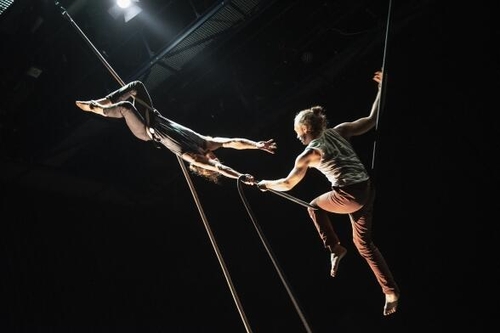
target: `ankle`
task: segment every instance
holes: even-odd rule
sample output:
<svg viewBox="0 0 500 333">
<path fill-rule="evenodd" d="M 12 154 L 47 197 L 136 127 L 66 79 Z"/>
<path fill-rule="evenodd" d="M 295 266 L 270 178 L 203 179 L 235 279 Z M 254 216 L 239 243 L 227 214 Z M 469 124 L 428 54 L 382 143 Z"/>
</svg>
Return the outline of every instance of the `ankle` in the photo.
<svg viewBox="0 0 500 333">
<path fill-rule="evenodd" d="M 339 243 L 338 243 L 332 247 L 331 245 L 329 248 L 331 253 L 336 254 L 340 253 L 345 251 L 345 248 Z"/>
<path fill-rule="evenodd" d="M 395 292 L 388 292 L 390 293 L 386 293 L 385 296 L 387 302 L 394 302 L 398 300 L 399 298 L 399 294 Z"/>
</svg>

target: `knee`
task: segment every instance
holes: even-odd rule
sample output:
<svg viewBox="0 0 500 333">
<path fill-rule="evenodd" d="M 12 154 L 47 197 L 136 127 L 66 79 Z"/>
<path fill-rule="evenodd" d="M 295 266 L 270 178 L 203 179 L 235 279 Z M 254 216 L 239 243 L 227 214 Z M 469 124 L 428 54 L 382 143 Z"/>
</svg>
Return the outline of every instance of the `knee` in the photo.
<svg viewBox="0 0 500 333">
<path fill-rule="evenodd" d="M 140 91 L 141 91 L 145 89 L 145 87 L 142 81 L 136 80 L 135 80 L 128 83 L 128 89 L 127 89 L 132 96 L 136 96 L 139 90 Z"/>
<path fill-rule="evenodd" d="M 364 257 L 370 254 L 371 253 L 374 246 L 371 240 L 361 239 L 354 239 L 353 242 L 356 248 L 362 257 Z"/>
<path fill-rule="evenodd" d="M 124 117 L 127 113 L 134 112 L 135 108 L 135 106 L 129 101 L 120 101 L 122 102 L 118 102 L 117 105 L 119 108 L 120 112 Z"/>
<path fill-rule="evenodd" d="M 143 89 L 145 87 L 143 82 L 139 80 L 134 80 L 129 83 L 129 87 L 130 87 L 135 90 L 138 89 L 136 88 Z"/>
</svg>

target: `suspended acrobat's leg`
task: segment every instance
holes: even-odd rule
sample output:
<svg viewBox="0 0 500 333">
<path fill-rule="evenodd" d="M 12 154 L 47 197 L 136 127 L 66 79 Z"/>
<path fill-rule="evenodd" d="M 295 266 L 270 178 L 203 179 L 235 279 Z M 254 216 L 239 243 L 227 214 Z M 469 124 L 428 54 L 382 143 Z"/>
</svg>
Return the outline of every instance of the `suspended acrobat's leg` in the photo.
<svg viewBox="0 0 500 333">
<path fill-rule="evenodd" d="M 82 110 L 92 112 L 106 117 L 115 118 L 124 118 L 127 125 L 132 133 L 138 138 L 145 141 L 151 140 L 147 133 L 144 121 L 141 115 L 132 103 L 127 101 L 122 101 L 117 103 L 105 105 L 101 104 L 96 101 L 77 101 L 76 105 L 82 109 Z"/>
<path fill-rule="evenodd" d="M 140 81 L 136 80 L 131 82 L 116 90 L 104 97 L 97 100 L 85 101 L 76 101 L 76 105 L 82 110 L 96 113 L 104 116 L 108 116 L 101 112 L 104 107 L 114 105 L 120 102 L 125 101 L 133 97 L 134 101 L 132 103 L 141 116 L 143 118 L 148 109 L 153 110 L 152 100 L 144 84 Z"/>
<path fill-rule="evenodd" d="M 132 97 L 135 99 L 132 102 L 132 103 L 137 111 L 141 114 L 143 118 L 148 110 L 153 110 L 153 105 L 152 100 L 143 82 L 137 80 L 131 82 L 119 89 L 107 95 L 104 100 L 112 104 L 122 101 L 125 101 Z M 103 105 L 107 105 L 106 103 L 102 103 Z"/>
<path fill-rule="evenodd" d="M 76 101 L 75 103 L 78 107 L 84 111 L 91 112 L 105 116 L 102 111 L 103 111 L 104 104 L 100 104 L 104 101 L 99 100 L 101 103 L 97 102 L 99 101 L 89 100 L 91 101 Z"/>
</svg>

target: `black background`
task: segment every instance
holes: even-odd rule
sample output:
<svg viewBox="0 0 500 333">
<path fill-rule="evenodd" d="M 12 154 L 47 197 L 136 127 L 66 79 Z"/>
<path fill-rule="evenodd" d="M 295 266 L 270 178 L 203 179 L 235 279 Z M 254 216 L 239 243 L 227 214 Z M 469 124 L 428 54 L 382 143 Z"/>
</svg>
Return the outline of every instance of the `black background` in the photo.
<svg viewBox="0 0 500 333">
<path fill-rule="evenodd" d="M 381 29 L 371 42 L 360 36 L 338 49 L 345 56 L 338 61 L 328 43 L 311 45 L 312 63 L 297 65 L 307 47 L 287 54 L 287 44 L 301 45 L 299 40 L 314 40 L 316 30 L 301 27 L 310 12 L 321 13 L 318 9 L 342 7 L 343 1 L 278 1 L 218 52 L 232 55 L 189 73 L 191 81 L 182 88 L 152 91 L 155 106 L 165 115 L 206 135 L 275 139 L 279 148 L 275 156 L 259 151 L 217 151 L 226 164 L 263 180 L 286 176 L 302 147 L 293 132 L 293 117 L 300 109 L 316 104 L 326 105 L 331 124 L 367 115 L 377 89 L 371 76 L 384 64 L 388 74 L 377 131 L 355 139 L 355 147 L 373 174 L 377 188 L 373 238 L 391 267 L 402 291 L 398 313 L 388 317 L 382 315 L 384 297 L 372 274 L 352 245 L 348 216 L 332 216 L 332 220 L 348 252 L 335 279 L 329 278 L 329 259 L 304 208 L 291 200 L 226 179 L 218 186 L 193 175 L 186 179 L 176 157 L 171 153 L 135 139 L 122 122 L 83 113 L 73 105 L 75 100 L 101 97 L 118 86 L 72 28 L 51 9 L 48 1 L 32 6 L 18 0 L 2 17 L 2 148 L 1 181 L 2 209 L 0 239 L 2 295 L 0 321 L 5 332 L 245 332 L 240 309 L 254 332 L 306 332 L 302 314 L 313 332 L 355 332 L 368 329 L 378 332 L 442 331 L 457 327 L 482 331 L 496 322 L 499 264 L 494 255 L 498 234 L 498 169 L 494 163 L 498 149 L 499 28 L 494 22 L 495 6 L 479 2 L 464 4 L 437 2 L 358 2 L 357 22 L 346 20 L 344 28 L 374 28 L 361 19 L 367 13 L 383 15 L 390 5 L 401 10 L 387 39 Z M 98 30 L 107 14 L 80 16 L 74 18 L 101 49 L 123 50 L 113 58 L 120 72 L 131 75 L 139 66 L 111 30 Z M 307 201 L 328 190 L 328 182 L 313 170 L 289 195 Z M 49 11 L 46 31 L 28 32 L 44 10 Z M 35 64 L 44 70 L 38 79 L 25 76 L 25 70 Z M 279 8 L 288 4 L 296 6 L 294 17 Z M 285 42 L 274 49 L 263 36 Z M 280 30 L 275 22 L 284 16 L 290 21 Z M 273 264 L 273 257 L 284 276 L 286 288 Z M 211 3 L 194 2 L 201 10 Z"/>
</svg>

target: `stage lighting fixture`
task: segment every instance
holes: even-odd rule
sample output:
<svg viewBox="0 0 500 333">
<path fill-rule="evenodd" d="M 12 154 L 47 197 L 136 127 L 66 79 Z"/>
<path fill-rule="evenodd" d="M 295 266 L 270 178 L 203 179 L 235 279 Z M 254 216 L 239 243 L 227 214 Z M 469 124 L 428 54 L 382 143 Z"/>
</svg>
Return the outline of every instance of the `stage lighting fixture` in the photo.
<svg viewBox="0 0 500 333">
<path fill-rule="evenodd" d="M 138 4 L 139 0 L 117 0 L 114 6 L 113 6 L 107 11 L 113 18 L 117 19 L 123 17 L 125 22 L 129 21 L 139 14 L 142 10 Z"/>
<path fill-rule="evenodd" d="M 119 7 L 123 9 L 128 8 L 131 4 L 131 0 L 117 0 L 116 3 L 118 6 Z"/>
</svg>

